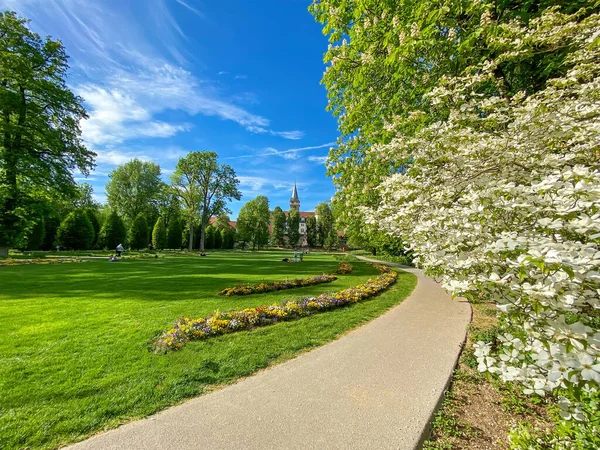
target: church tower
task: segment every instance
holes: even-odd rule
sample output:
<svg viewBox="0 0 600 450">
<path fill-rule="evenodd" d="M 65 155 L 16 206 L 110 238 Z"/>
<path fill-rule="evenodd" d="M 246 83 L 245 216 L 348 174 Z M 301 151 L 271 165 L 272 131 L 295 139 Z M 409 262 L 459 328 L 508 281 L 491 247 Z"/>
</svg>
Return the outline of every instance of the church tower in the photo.
<svg viewBox="0 0 600 450">
<path fill-rule="evenodd" d="M 293 189 L 292 196 L 290 199 L 290 210 L 295 209 L 299 211 L 300 209 L 300 201 L 298 197 L 296 182 Z"/>
</svg>

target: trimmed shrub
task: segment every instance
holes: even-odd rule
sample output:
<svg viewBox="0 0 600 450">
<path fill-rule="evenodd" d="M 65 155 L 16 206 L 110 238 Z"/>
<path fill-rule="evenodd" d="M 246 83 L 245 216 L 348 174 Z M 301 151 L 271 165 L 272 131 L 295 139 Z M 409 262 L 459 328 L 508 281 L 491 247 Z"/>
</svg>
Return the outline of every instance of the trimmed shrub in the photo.
<svg viewBox="0 0 600 450">
<path fill-rule="evenodd" d="M 34 251 L 40 249 L 44 242 L 45 234 L 45 221 L 43 216 L 40 216 L 38 220 L 34 226 L 28 238 L 27 245 L 27 250 Z"/>
<path fill-rule="evenodd" d="M 45 235 L 41 250 L 47 251 L 50 250 L 54 250 L 56 245 L 56 235 L 61 222 L 60 219 L 54 216 L 44 218 L 45 231 Z"/>
<path fill-rule="evenodd" d="M 93 243 L 95 234 L 93 226 L 85 212 L 80 210 L 75 210 L 68 215 L 58 228 L 56 238 L 57 243 L 63 247 L 70 248 L 77 250 L 83 250 L 90 249 Z"/>
<path fill-rule="evenodd" d="M 205 232 L 205 249 L 214 249 L 215 233 L 215 228 L 211 225 L 210 225 L 206 227 Z"/>
<path fill-rule="evenodd" d="M 129 235 L 129 239 L 130 247 L 135 250 L 143 249 L 147 247 L 149 242 L 149 231 L 147 222 L 145 218 L 142 214 L 138 214 L 138 215 L 134 220 L 131 226 Z"/>
<path fill-rule="evenodd" d="M 171 223 L 169 224 L 167 236 L 167 247 L 170 249 L 180 249 L 182 246 L 182 234 L 183 232 L 181 220 L 171 220 Z"/>
<path fill-rule="evenodd" d="M 85 212 L 93 226 L 95 235 L 92 244 L 92 248 L 96 247 L 98 242 L 100 230 L 101 230 L 100 224 L 95 210 L 90 208 L 89 208 L 85 210 Z"/>
<path fill-rule="evenodd" d="M 165 226 L 163 218 L 159 217 L 156 222 L 152 234 L 152 244 L 155 249 L 163 249 L 167 247 L 167 230 Z"/>
<path fill-rule="evenodd" d="M 102 248 L 111 249 L 115 249 L 117 245 L 125 243 L 127 233 L 125 225 L 123 221 L 116 212 L 112 211 L 102 227 L 98 241 L 99 246 Z"/>
<path fill-rule="evenodd" d="M 217 249 L 221 249 L 222 247 L 222 237 L 221 230 L 217 229 L 215 229 L 214 236 L 214 248 Z"/>
</svg>

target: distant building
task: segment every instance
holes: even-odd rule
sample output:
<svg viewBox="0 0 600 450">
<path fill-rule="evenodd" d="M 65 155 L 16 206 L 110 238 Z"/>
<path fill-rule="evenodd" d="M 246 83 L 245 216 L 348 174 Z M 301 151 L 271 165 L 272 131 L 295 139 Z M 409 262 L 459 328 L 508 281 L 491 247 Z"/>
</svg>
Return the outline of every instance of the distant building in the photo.
<svg viewBox="0 0 600 450">
<path fill-rule="evenodd" d="M 295 183 L 293 188 L 292 195 L 290 199 L 290 210 L 295 209 L 299 211 L 300 219 L 300 223 L 299 227 L 300 237 L 297 246 L 302 247 L 307 247 L 308 245 L 307 236 L 306 219 L 311 216 L 317 218 L 318 218 L 316 212 L 306 212 L 300 211 L 300 200 L 298 195 L 296 183 Z M 287 219 L 290 211 L 284 211 Z M 287 235 L 287 229 L 286 232 Z"/>
</svg>

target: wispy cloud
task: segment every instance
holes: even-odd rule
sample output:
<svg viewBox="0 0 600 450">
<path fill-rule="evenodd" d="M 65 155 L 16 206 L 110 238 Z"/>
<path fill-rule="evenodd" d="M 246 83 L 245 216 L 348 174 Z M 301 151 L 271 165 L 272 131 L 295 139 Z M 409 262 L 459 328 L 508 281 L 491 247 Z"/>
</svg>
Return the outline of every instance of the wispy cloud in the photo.
<svg viewBox="0 0 600 450">
<path fill-rule="evenodd" d="M 109 7 L 105 2 L 86 0 L 0 0 L 0 8 L 14 8 L 22 15 L 32 19 L 32 26 L 43 34 L 58 36 L 64 41 L 79 73 L 71 79 L 71 87 L 85 98 L 91 118 L 83 124 L 84 139 L 88 144 L 97 145 L 115 144 L 138 138 L 166 138 L 191 129 L 187 123 L 169 123 L 157 119 L 158 115 L 170 110 L 182 110 L 191 115 L 215 116 L 236 123 L 254 133 L 263 132 L 289 139 L 300 139 L 304 134 L 299 131 L 270 131 L 271 120 L 249 111 L 227 99 L 212 81 L 199 79 L 186 69 L 186 56 L 181 54 L 182 42 L 187 40 L 186 34 L 168 8 L 178 5 L 200 16 L 201 12 L 188 0 L 180 0 L 170 3 L 166 0 L 147 0 L 148 7 L 132 12 L 126 3 L 119 3 L 118 9 Z M 157 29 L 160 33 L 160 39 L 156 39 Z M 154 24 L 147 28 L 146 23 Z"/>
<path fill-rule="evenodd" d="M 193 7 L 184 1 L 182 0 L 175 0 L 176 2 L 186 8 L 191 11 L 198 16 L 202 18 L 204 18 L 204 15 L 197 9 Z"/>
<path fill-rule="evenodd" d="M 235 75 L 234 79 L 247 79 L 248 77 L 247 75 L 243 74 L 238 74 L 240 75 Z"/>
<path fill-rule="evenodd" d="M 298 140 L 305 136 L 304 132 L 298 130 L 288 131 L 276 131 L 257 126 L 248 126 L 247 129 L 249 131 L 258 134 L 270 134 L 270 135 L 282 137 L 286 139 L 294 140 Z"/>
<path fill-rule="evenodd" d="M 300 152 L 311 150 L 324 148 L 332 146 L 336 144 L 333 142 L 322 144 L 322 145 L 297 148 L 290 149 L 281 151 L 271 147 L 266 148 L 262 153 L 255 154 L 241 155 L 229 157 L 224 159 L 230 159 L 251 158 L 271 156 L 279 156 L 286 159 L 297 159 L 297 154 Z"/>
<path fill-rule="evenodd" d="M 117 150 L 107 150 L 109 151 L 96 150 L 97 155 L 96 162 L 102 164 L 117 165 L 121 165 L 131 160 L 136 158 L 145 161 L 150 161 L 153 159 L 147 155 L 133 152 L 124 152 Z"/>
<path fill-rule="evenodd" d="M 273 192 L 280 194 L 284 191 L 286 196 L 288 191 L 289 191 L 291 195 L 291 190 L 294 185 L 294 181 L 288 180 L 279 180 L 276 176 L 272 177 L 255 176 L 247 175 L 238 176 L 240 183 L 240 190 L 247 195 L 256 195 L 260 194 L 267 195 Z M 303 183 L 298 183 L 298 188 L 304 185 Z"/>
<path fill-rule="evenodd" d="M 321 164 L 325 164 L 328 158 L 328 156 L 310 156 L 306 159 L 308 159 L 308 161 L 315 162 Z"/>
</svg>

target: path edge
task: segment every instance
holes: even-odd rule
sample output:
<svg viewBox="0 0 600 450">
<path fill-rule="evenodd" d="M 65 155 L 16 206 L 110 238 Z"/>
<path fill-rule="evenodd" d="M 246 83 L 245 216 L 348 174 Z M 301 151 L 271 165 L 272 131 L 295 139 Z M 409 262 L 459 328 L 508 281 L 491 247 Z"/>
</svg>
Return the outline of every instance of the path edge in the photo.
<svg viewBox="0 0 600 450">
<path fill-rule="evenodd" d="M 469 321 L 466 327 L 463 339 L 459 346 L 459 350 L 457 353 L 452 369 L 443 389 L 428 419 L 427 424 L 422 431 L 416 444 L 415 445 L 414 450 L 420 450 L 427 439 L 431 438 L 432 426 L 433 422 L 445 399 L 452 386 L 455 373 L 466 345 L 468 334 L 468 328 L 473 320 L 473 309 L 469 301 L 462 297 L 453 298 L 453 301 L 463 301 L 468 302 L 470 314 Z M 413 267 L 391 262 L 377 260 L 373 258 L 369 258 L 357 255 L 351 255 L 360 260 L 366 261 L 397 268 L 400 269 L 412 269 Z"/>
</svg>

